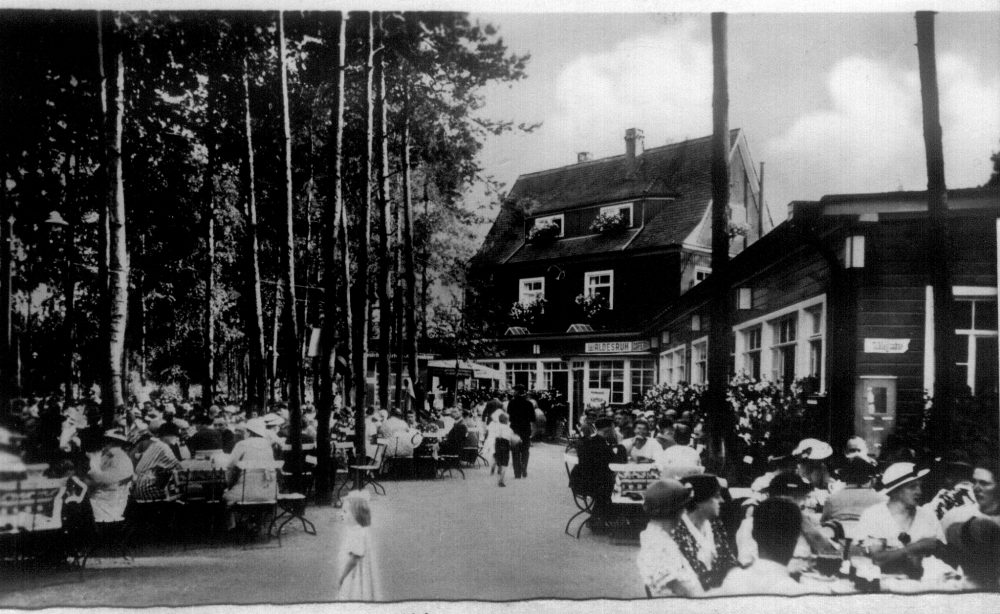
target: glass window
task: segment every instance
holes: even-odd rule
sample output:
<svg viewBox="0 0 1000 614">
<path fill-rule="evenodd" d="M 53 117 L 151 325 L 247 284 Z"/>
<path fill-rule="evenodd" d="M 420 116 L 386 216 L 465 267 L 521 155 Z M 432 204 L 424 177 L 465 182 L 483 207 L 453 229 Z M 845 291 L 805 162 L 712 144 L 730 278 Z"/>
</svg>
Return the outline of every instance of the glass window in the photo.
<svg viewBox="0 0 1000 614">
<path fill-rule="evenodd" d="M 564 235 L 564 215 L 561 214 L 557 215 L 539 217 L 535 219 L 534 224 L 537 227 L 546 224 L 554 224 L 559 228 L 558 236 L 561 237 Z"/>
<path fill-rule="evenodd" d="M 695 268 L 693 281 L 692 282 L 692 286 L 696 285 L 707 279 L 711 274 L 711 268 L 706 267 L 696 266 Z"/>
<path fill-rule="evenodd" d="M 640 402 L 644 397 L 647 390 L 655 385 L 654 369 L 654 364 L 652 360 L 630 360 L 631 389 L 631 402 Z"/>
<path fill-rule="evenodd" d="M 509 362 L 506 366 L 506 378 L 508 387 L 513 387 L 519 384 L 524 386 L 529 390 L 535 389 L 536 377 L 536 363 L 532 361 L 524 361 L 522 362 Z"/>
<path fill-rule="evenodd" d="M 621 404 L 625 402 L 624 395 L 624 386 L 625 376 L 624 361 L 618 360 L 614 361 L 590 361 L 589 366 L 589 376 L 588 389 L 610 389 L 610 404 Z"/>
<path fill-rule="evenodd" d="M 707 339 L 693 344 L 692 345 L 692 372 L 691 383 L 696 384 L 703 384 L 707 382 L 708 346 Z"/>
<path fill-rule="evenodd" d="M 794 313 L 783 317 L 773 322 L 772 371 L 772 380 L 783 384 L 786 389 L 790 388 L 795 379 L 796 348 L 798 316 Z"/>
<path fill-rule="evenodd" d="M 630 204 L 625 204 L 602 207 L 600 209 L 600 214 L 609 215 L 619 214 L 623 216 L 626 222 L 627 227 L 632 227 L 632 205 Z"/>
<path fill-rule="evenodd" d="M 521 279 L 519 287 L 519 302 L 523 305 L 527 305 L 541 298 L 544 298 L 544 277 Z"/>
<path fill-rule="evenodd" d="M 603 296 L 607 302 L 609 310 L 613 308 L 613 271 L 603 271 L 589 272 L 585 274 L 585 294 L 592 296 Z"/>
<path fill-rule="evenodd" d="M 762 327 L 759 325 L 742 332 L 744 341 L 745 350 L 743 354 L 743 370 L 751 377 L 756 380 L 761 380 L 761 375 Z"/>
<path fill-rule="evenodd" d="M 553 374 L 557 372 L 565 372 L 569 370 L 566 362 L 558 361 L 550 361 L 548 362 L 543 362 L 543 386 L 546 391 L 555 388 L 553 381 L 554 379 Z"/>
<path fill-rule="evenodd" d="M 661 382 L 670 385 L 677 385 L 685 380 L 685 370 L 686 365 L 685 356 L 685 346 L 680 346 L 661 353 Z"/>
<path fill-rule="evenodd" d="M 956 329 L 956 342 L 955 357 L 961 383 L 965 384 L 974 395 L 996 392 L 998 384 L 998 353 L 997 302 L 994 297 L 972 299 L 958 298 L 955 303 L 954 322 Z"/>
</svg>

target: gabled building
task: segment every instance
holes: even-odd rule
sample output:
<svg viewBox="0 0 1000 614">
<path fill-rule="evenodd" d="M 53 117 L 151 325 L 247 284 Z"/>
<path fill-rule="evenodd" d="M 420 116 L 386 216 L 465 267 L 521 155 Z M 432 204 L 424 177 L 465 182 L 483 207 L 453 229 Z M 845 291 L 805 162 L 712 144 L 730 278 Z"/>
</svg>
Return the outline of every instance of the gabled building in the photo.
<svg viewBox="0 0 1000 614">
<path fill-rule="evenodd" d="M 710 136 L 643 150 L 643 132 L 631 128 L 625 133 L 625 154 L 593 161 L 584 152 L 569 166 L 522 175 L 513 186 L 472 265 L 478 312 L 492 312 L 490 322 L 500 348 L 497 357 L 477 361 L 501 371 L 506 385 L 523 384 L 532 389 L 558 389 L 578 409 L 590 395 L 604 395 L 612 405 L 638 401 L 656 379 L 657 340 L 646 333 L 648 321 L 710 275 L 711 229 Z M 759 199 L 759 179 L 743 131 L 731 130 L 730 223 L 734 256 L 772 228 L 770 217 Z"/>
</svg>

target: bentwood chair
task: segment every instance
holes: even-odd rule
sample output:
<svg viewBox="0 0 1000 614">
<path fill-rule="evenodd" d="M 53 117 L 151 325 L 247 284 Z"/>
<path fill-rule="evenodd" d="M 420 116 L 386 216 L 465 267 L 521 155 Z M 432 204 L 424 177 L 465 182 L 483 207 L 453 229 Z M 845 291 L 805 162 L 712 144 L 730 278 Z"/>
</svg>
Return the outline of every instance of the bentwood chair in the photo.
<svg viewBox="0 0 1000 614">
<path fill-rule="evenodd" d="M 564 454 L 564 464 L 574 502 L 578 510 L 567 522 L 564 531 L 565 534 L 572 536 L 571 529 L 572 523 L 582 516 L 585 516 L 576 531 L 576 537 L 578 540 L 584 526 L 589 522 L 592 511 L 594 500 L 592 496 L 578 491 L 574 486 L 572 478 L 572 469 L 578 462 L 577 458 L 568 454 Z"/>
<path fill-rule="evenodd" d="M 359 491 L 363 490 L 369 483 L 377 494 L 385 495 L 385 489 L 378 480 L 378 477 L 384 461 L 387 446 L 383 443 L 378 443 L 375 454 L 371 461 L 365 464 L 351 465 L 349 468 Z"/>
</svg>

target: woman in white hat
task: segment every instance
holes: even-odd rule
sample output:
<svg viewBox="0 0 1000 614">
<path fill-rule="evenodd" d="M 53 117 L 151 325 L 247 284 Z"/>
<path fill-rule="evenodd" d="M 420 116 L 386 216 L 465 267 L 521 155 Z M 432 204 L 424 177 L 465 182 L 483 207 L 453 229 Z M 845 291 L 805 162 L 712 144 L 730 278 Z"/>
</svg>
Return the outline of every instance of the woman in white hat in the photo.
<svg viewBox="0 0 1000 614">
<path fill-rule="evenodd" d="M 223 495 L 228 502 L 268 500 L 274 496 L 273 484 L 268 478 L 273 479 L 274 470 L 259 476 L 262 479 L 252 479 L 244 483 L 247 473 L 237 471 L 239 465 L 253 465 L 274 463 L 275 458 L 273 449 L 268 439 L 268 428 L 263 418 L 253 418 L 246 423 L 247 437 L 235 444 L 230 460 L 229 468 L 232 473 L 230 481 L 233 486 Z"/>
<path fill-rule="evenodd" d="M 922 493 L 921 479 L 929 473 L 929 469 L 917 469 L 913 463 L 901 462 L 890 465 L 882 475 L 880 493 L 888 496 L 888 501 L 871 506 L 862 513 L 855 531 L 871 555 L 874 562 L 888 572 L 914 572 L 920 569 L 921 558 L 934 553 L 944 538 L 941 526 L 934 512 L 919 506 Z"/>
</svg>

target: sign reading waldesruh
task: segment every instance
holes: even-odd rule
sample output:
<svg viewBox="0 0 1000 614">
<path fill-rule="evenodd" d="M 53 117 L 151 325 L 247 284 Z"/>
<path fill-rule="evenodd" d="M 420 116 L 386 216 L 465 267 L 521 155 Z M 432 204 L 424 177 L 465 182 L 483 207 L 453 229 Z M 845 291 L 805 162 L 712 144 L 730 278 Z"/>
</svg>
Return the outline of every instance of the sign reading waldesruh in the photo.
<svg viewBox="0 0 1000 614">
<path fill-rule="evenodd" d="M 613 353 L 640 352 L 649 350 L 650 344 L 648 340 L 639 340 L 635 341 L 603 342 L 589 342 L 585 344 L 585 353 Z"/>
<path fill-rule="evenodd" d="M 910 339 L 864 338 L 864 353 L 871 353 L 898 354 L 907 352 L 909 348 Z"/>
<path fill-rule="evenodd" d="M 607 407 L 610 403 L 610 399 L 611 389 L 590 389 L 587 391 L 586 404 L 587 407 L 598 408 L 602 408 Z"/>
</svg>

